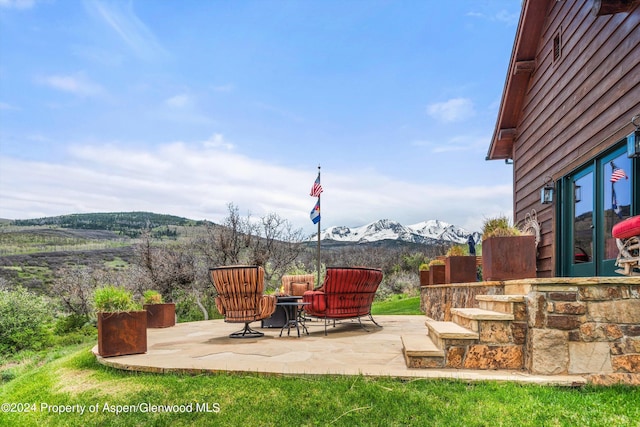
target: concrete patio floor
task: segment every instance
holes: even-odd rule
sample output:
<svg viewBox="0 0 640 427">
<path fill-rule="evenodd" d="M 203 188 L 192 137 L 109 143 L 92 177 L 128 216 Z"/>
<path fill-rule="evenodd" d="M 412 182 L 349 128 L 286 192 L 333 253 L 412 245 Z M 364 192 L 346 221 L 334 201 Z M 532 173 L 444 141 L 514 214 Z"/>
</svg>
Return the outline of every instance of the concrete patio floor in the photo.
<svg viewBox="0 0 640 427">
<path fill-rule="evenodd" d="M 97 345 L 93 350 L 99 363 L 120 369 L 146 372 L 199 374 L 227 371 L 287 375 L 357 375 L 406 378 L 444 378 L 468 381 L 512 381 L 516 382 L 573 386 L 586 384 L 586 379 L 581 376 L 571 375 L 541 376 L 519 371 L 466 370 L 452 369 L 407 369 L 404 358 L 401 335 L 426 334 L 425 316 L 375 316 L 381 328 L 377 327 L 369 321 L 362 321 L 369 332 L 363 330 L 356 321 L 343 321 L 335 327 L 329 326 L 328 335 L 324 336 L 324 326 L 322 321 L 307 321 L 309 335 L 304 334 L 299 337 L 294 329 L 288 337 L 286 329 L 280 338 L 280 328 L 260 328 L 260 322 L 252 323 L 253 328 L 264 332 L 264 338 L 233 339 L 228 337 L 230 333 L 242 329 L 242 324 L 232 324 L 219 320 L 180 323 L 173 327 L 161 329 L 148 329 L 148 352 L 143 354 L 103 358 L 97 355 Z"/>
</svg>

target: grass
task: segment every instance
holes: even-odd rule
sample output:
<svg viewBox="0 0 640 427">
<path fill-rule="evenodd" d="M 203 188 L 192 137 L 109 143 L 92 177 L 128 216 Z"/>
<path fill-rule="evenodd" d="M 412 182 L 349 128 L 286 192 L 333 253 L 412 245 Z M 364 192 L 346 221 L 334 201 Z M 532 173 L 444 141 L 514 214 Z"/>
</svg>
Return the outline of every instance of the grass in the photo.
<svg viewBox="0 0 640 427">
<path fill-rule="evenodd" d="M 470 384 L 455 381 L 422 379 L 407 381 L 390 378 L 370 378 L 359 376 L 272 376 L 222 373 L 204 376 L 189 376 L 131 373 L 115 370 L 98 364 L 88 348 L 72 350 L 65 356 L 47 363 L 4 385 L 0 391 L 0 402 L 7 403 L 19 412 L 0 412 L 0 425 L 31 426 L 103 425 L 108 426 L 141 425 L 171 426 L 212 425 L 229 426 L 252 425 L 261 426 L 290 425 L 307 426 L 328 425 L 345 426 L 364 425 L 403 426 L 407 425 L 524 426 L 636 426 L 640 417 L 640 389 L 627 387 L 596 388 L 590 387 L 575 389 L 487 382 Z M 150 411 L 167 404 L 173 412 Z M 68 412 L 84 408 L 84 413 Z"/>
<path fill-rule="evenodd" d="M 424 314 L 420 309 L 420 296 L 412 297 L 407 297 L 404 295 L 395 295 L 384 301 L 376 302 L 372 305 L 372 315 L 419 315 Z"/>
<path fill-rule="evenodd" d="M 490 382 L 470 384 L 454 380 L 374 378 L 359 376 L 281 376 L 223 373 L 196 376 L 135 373 L 121 371 L 99 365 L 90 351 L 94 342 L 59 348 L 37 363 L 31 363 L 0 388 L 0 404 L 6 404 L 0 412 L 0 426 L 69 426 L 81 425 L 126 426 L 133 425 L 180 426 L 205 425 L 234 426 L 252 425 L 261 426 L 291 425 L 302 426 L 459 426 L 637 426 L 640 419 L 640 387 L 601 387 L 565 388 Z M 397 307 L 409 306 L 408 311 L 413 312 L 420 299 L 396 297 L 390 301 L 376 303 L 378 314 L 408 314 Z"/>
</svg>

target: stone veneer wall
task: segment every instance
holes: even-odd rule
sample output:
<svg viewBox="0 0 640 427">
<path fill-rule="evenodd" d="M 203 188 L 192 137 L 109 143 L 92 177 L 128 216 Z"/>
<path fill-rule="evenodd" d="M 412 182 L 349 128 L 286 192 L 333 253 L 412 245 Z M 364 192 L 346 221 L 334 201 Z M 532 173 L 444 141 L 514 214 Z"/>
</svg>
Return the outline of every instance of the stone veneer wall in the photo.
<svg viewBox="0 0 640 427">
<path fill-rule="evenodd" d="M 504 282 L 479 282 L 475 283 L 436 285 L 421 286 L 421 299 L 420 303 L 421 309 L 428 317 L 438 321 L 451 321 L 451 308 L 471 308 L 478 307 L 478 303 L 476 300 L 476 295 L 500 295 L 504 294 Z"/>
<path fill-rule="evenodd" d="M 590 376 L 593 383 L 603 383 L 617 382 L 640 383 L 640 278 L 618 277 L 603 277 L 599 278 L 562 278 L 538 279 L 532 282 L 527 296 L 529 316 L 528 325 L 529 329 L 525 365 L 529 372 L 548 375 L 561 374 L 581 374 Z"/>
<path fill-rule="evenodd" d="M 451 307 L 462 308 L 478 307 L 475 295 L 525 294 L 527 317 L 526 349 L 524 357 L 526 370 L 532 373 L 548 375 L 571 374 L 585 375 L 592 384 L 605 384 L 622 383 L 640 385 L 640 277 L 622 277 L 552 278 L 529 279 L 500 282 L 485 282 L 462 284 L 434 285 L 421 287 L 421 308 L 428 317 L 441 321 L 451 321 Z"/>
</svg>

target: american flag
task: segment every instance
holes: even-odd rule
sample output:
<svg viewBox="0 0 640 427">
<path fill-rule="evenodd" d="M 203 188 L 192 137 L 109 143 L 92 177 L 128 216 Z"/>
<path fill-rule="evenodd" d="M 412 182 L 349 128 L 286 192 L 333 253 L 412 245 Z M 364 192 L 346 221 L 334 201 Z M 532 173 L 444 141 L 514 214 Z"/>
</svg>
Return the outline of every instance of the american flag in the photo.
<svg viewBox="0 0 640 427">
<path fill-rule="evenodd" d="M 628 177 L 623 169 L 616 167 L 612 162 L 611 164 L 612 170 L 612 174 L 610 180 L 610 182 L 614 183 L 623 178 L 628 179 Z"/>
<path fill-rule="evenodd" d="M 320 175 L 318 175 L 318 176 L 314 183 L 310 192 L 310 196 L 315 197 L 320 197 L 320 195 L 323 191 L 322 187 L 320 183 Z"/>
</svg>

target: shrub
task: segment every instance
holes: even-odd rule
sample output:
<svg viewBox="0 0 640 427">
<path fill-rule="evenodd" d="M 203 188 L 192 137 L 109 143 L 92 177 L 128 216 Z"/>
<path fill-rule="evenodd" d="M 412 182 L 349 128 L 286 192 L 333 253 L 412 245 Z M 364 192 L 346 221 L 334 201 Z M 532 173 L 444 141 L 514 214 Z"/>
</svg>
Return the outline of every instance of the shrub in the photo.
<svg viewBox="0 0 640 427">
<path fill-rule="evenodd" d="M 461 245 L 455 245 L 451 247 L 450 247 L 445 255 L 450 256 L 464 256 L 468 255 L 468 248 L 465 247 Z"/>
<path fill-rule="evenodd" d="M 429 271 L 430 267 L 431 266 L 427 263 L 422 263 L 419 267 L 419 271 Z"/>
<path fill-rule="evenodd" d="M 59 335 L 77 331 L 83 328 L 89 321 L 89 317 L 86 315 L 82 315 L 74 313 L 69 315 L 58 318 L 55 323 L 54 332 Z"/>
<path fill-rule="evenodd" d="M 94 307 L 97 312 L 112 312 L 133 311 L 140 310 L 141 306 L 133 300 L 132 293 L 124 288 L 111 285 L 108 285 L 103 287 L 99 288 L 94 291 Z"/>
<path fill-rule="evenodd" d="M 483 240 L 489 237 L 501 237 L 516 236 L 521 234 L 518 228 L 510 224 L 508 218 L 505 216 L 501 216 L 503 217 L 491 218 L 484 221 L 483 228 L 483 234 L 482 238 Z"/>
<path fill-rule="evenodd" d="M 40 350 L 46 347 L 50 342 L 52 337 L 50 326 L 53 317 L 49 310 L 49 304 L 44 297 L 35 295 L 22 287 L 18 287 L 11 291 L 0 289 L 0 354 L 7 354 L 26 349 Z"/>
<path fill-rule="evenodd" d="M 162 304 L 163 300 L 162 295 L 158 292 L 154 290 L 148 290 L 143 293 L 143 300 L 144 304 Z"/>
<path fill-rule="evenodd" d="M 441 260 L 437 259 L 435 259 L 431 261 L 430 260 L 429 265 L 430 267 L 436 265 L 445 265 L 445 262 Z"/>
</svg>

